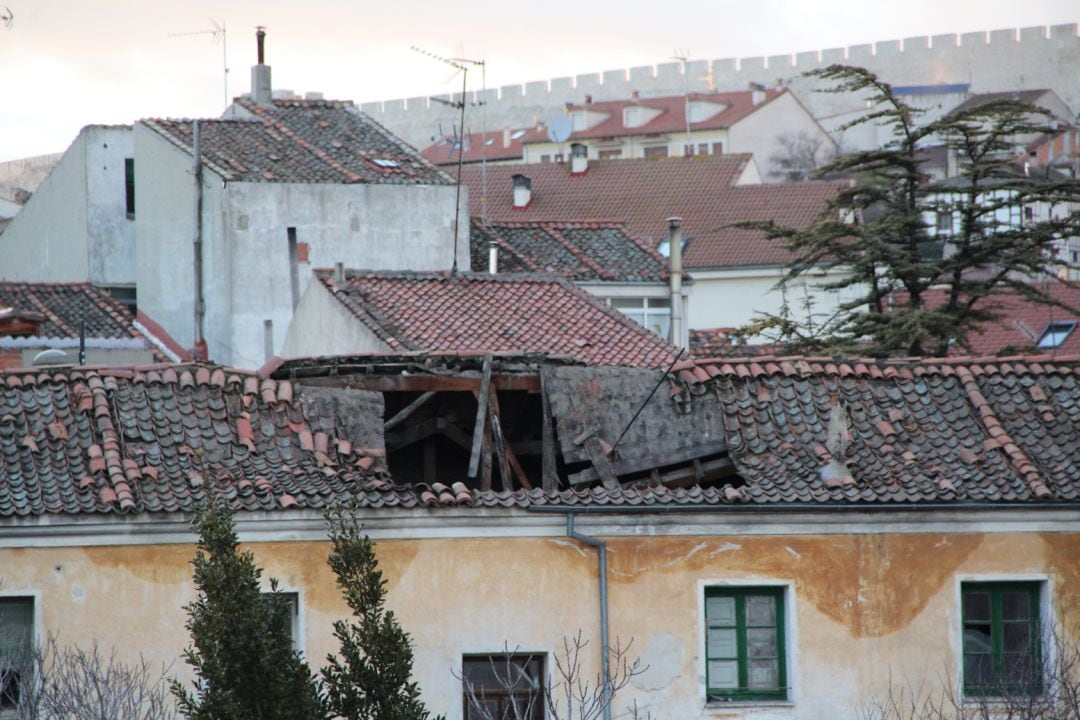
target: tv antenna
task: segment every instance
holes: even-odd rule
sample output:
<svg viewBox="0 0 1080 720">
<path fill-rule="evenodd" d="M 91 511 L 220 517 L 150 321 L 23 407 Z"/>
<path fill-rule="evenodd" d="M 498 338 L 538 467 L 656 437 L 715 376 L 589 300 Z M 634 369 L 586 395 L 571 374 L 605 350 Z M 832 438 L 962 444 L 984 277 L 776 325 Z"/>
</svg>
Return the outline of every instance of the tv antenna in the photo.
<svg viewBox="0 0 1080 720">
<path fill-rule="evenodd" d="M 227 51 L 226 26 L 223 21 L 220 25 L 211 18 L 209 21 L 213 27 L 213 29 L 168 34 L 168 37 L 184 37 L 202 35 L 211 35 L 211 42 L 216 43 L 220 38 L 222 46 L 223 79 L 224 91 L 224 99 L 225 107 L 228 107 L 229 103 L 228 77 L 229 69 L 227 63 Z"/>
<path fill-rule="evenodd" d="M 690 86 L 688 65 L 690 53 L 689 49 L 675 50 L 672 59 L 680 61 L 682 65 L 684 79 L 685 99 L 684 108 L 686 139 L 684 147 L 684 156 L 690 157 L 691 153 L 692 143 L 691 139 L 690 100 Z"/>
<path fill-rule="evenodd" d="M 464 140 L 465 116 L 465 110 L 467 103 L 467 74 L 470 66 L 480 67 L 483 74 L 486 65 L 484 60 L 476 60 L 464 58 L 447 58 L 415 46 L 410 46 L 411 50 L 450 66 L 462 74 L 462 89 L 460 101 L 449 101 L 439 98 L 432 99 L 460 110 L 460 124 L 462 135 L 462 142 L 458 154 L 454 227 L 454 244 L 452 273 L 456 274 L 458 269 L 457 254 L 460 214 L 461 177 L 465 144 Z M 483 157 L 486 157 L 486 126 L 483 130 L 482 147 Z M 483 168 L 485 191 L 486 189 L 486 162 Z"/>
<path fill-rule="evenodd" d="M 9 30 L 13 26 L 14 18 L 14 14 L 8 6 L 4 6 L 4 13 L 0 15 L 0 22 L 3 22 L 4 26 Z"/>
</svg>

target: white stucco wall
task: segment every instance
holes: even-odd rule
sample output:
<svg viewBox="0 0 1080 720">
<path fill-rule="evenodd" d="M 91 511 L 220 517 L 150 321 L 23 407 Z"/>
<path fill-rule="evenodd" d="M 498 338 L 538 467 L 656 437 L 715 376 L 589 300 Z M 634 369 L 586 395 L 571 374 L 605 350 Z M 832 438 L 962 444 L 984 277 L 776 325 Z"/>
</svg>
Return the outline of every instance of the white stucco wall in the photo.
<svg viewBox="0 0 1080 720">
<path fill-rule="evenodd" d="M 87 195 L 86 226 L 89 281 L 109 285 L 126 285 L 136 283 L 135 243 L 135 220 L 126 216 L 125 158 L 134 158 L 134 137 L 131 127 L 93 127 L 86 134 L 86 191 Z M 136 211 L 138 206 L 138 198 L 136 193 Z"/>
<path fill-rule="evenodd" d="M 777 139 L 784 136 L 793 138 L 803 134 L 820 141 L 819 160 L 823 159 L 836 147 L 832 139 L 791 92 L 786 92 L 760 107 L 753 113 L 731 127 L 729 131 L 729 141 L 725 151 L 732 153 L 753 153 L 764 176 L 768 177 L 773 166 L 772 157 L 781 151 Z"/>
<path fill-rule="evenodd" d="M 288 228 L 295 227 L 297 242 L 308 245 L 309 262 L 297 265 L 301 298 L 315 267 L 332 267 L 336 261 L 357 269 L 418 270 L 450 269 L 453 263 L 454 186 L 308 184 L 225 182 L 208 168 L 204 169 L 203 212 L 205 331 L 211 360 L 239 367 L 254 368 L 266 361 L 264 321 L 272 321 L 274 354 L 281 354 L 292 315 Z M 142 124 L 136 128 L 137 171 L 136 176 L 139 304 L 185 348 L 194 342 L 194 276 L 193 272 L 194 198 L 190 156 Z M 460 269 L 468 269 L 467 213 L 462 213 L 462 230 L 457 250 Z M 467 191 L 462 188 L 462 205 L 467 208 Z"/>
<path fill-rule="evenodd" d="M 0 280 L 27 281 L 54 281 L 75 282 L 88 280 L 87 235 L 86 156 L 87 134 L 84 130 L 73 142 L 59 162 L 0 237 Z"/>
<path fill-rule="evenodd" d="M 100 284 L 130 284 L 135 282 L 135 247 L 133 222 L 125 215 L 125 158 L 134 156 L 132 128 L 124 126 L 86 126 L 0 238 L 0 279 L 32 281 L 88 281 Z"/>
<path fill-rule="evenodd" d="M 320 282 L 315 281 L 308 284 L 290 324 L 280 355 L 287 358 L 356 353 L 383 352 L 392 349 L 351 314 Z"/>
<path fill-rule="evenodd" d="M 780 313 L 785 294 L 775 287 L 782 276 L 782 268 L 762 268 L 758 269 L 694 270 L 694 297 L 689 309 L 689 328 L 702 329 L 721 327 L 738 327 L 761 315 Z M 853 291 L 828 291 L 817 286 L 827 281 L 826 276 L 806 279 L 806 293 L 800 285 L 793 284 L 786 289 L 789 310 L 793 319 L 804 323 L 807 315 L 805 307 L 807 297 L 812 298 L 814 322 L 833 314 L 842 300 L 854 295 Z"/>
</svg>

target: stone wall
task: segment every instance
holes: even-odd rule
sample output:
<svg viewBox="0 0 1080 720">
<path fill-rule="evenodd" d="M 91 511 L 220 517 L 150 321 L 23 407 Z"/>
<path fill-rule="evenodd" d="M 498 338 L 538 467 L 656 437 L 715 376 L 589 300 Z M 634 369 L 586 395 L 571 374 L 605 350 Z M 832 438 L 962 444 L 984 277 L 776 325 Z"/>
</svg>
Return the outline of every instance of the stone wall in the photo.
<svg viewBox="0 0 1080 720">
<path fill-rule="evenodd" d="M 1075 111 L 1080 107 L 1080 43 L 1076 23 L 1059 25 L 916 37 L 784 55 L 692 61 L 687 64 L 691 90 L 707 91 L 709 75 L 716 90 L 745 90 L 750 82 L 772 85 L 792 83 L 802 72 L 838 62 L 869 67 L 895 85 L 930 85 L 969 82 L 972 92 L 1048 87 L 1055 90 Z M 643 97 L 681 94 L 686 88 L 681 63 L 667 63 L 536 81 L 467 93 L 470 103 L 485 102 L 487 129 L 494 130 L 544 121 L 562 110 L 566 102 L 582 102 L 588 94 L 597 100 L 625 98 L 636 89 Z M 361 109 L 415 146 L 426 147 L 441 126 L 449 129 L 457 120 L 457 111 L 425 96 L 363 103 Z M 816 115 L 831 112 L 836 107 L 822 103 L 820 94 L 798 93 Z M 465 123 L 470 130 L 479 131 L 481 123 L 474 104 Z M 813 89 L 798 81 L 793 84 L 797 91 Z"/>
</svg>

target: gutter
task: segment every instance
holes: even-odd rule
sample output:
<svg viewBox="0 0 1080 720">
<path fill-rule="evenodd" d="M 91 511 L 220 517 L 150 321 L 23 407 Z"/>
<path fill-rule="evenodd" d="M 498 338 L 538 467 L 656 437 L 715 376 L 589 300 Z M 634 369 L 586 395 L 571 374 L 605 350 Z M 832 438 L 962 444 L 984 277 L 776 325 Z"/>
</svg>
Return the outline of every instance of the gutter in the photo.
<svg viewBox="0 0 1080 720">
<path fill-rule="evenodd" d="M 606 545 L 603 541 L 591 536 L 578 533 L 574 530 L 574 513 L 568 511 L 566 533 L 568 537 L 596 548 L 598 552 L 600 631 L 601 635 L 600 650 L 601 677 L 603 698 L 603 714 L 604 720 L 611 720 L 611 683 L 609 671 L 609 636 Z"/>
<path fill-rule="evenodd" d="M 801 513 L 813 513 L 822 511 L 856 513 L 911 511 L 965 511 L 969 510 L 990 511 L 1009 511 L 1021 509 L 1030 510 L 1040 508 L 1059 510 L 1080 509 L 1080 501 L 1062 502 L 999 503 L 989 502 L 963 503 L 912 503 L 878 504 L 861 506 L 848 503 L 777 503 L 743 504 L 645 505 L 590 505 L 572 506 L 550 505 L 531 505 L 525 508 L 526 512 L 544 513 L 589 514 L 657 514 L 718 512 Z"/>
</svg>

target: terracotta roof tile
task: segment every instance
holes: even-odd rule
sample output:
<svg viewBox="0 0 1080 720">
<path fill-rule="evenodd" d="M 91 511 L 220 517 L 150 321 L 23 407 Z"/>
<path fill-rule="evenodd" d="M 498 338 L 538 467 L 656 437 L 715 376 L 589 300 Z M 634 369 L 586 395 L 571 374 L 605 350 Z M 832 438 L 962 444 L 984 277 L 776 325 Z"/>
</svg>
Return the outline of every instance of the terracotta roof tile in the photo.
<svg viewBox="0 0 1080 720">
<path fill-rule="evenodd" d="M 630 234 L 621 222 L 597 220 L 569 220 L 558 222 L 535 221 L 483 223 L 474 217 L 471 224 L 470 248 L 473 268 L 480 270 L 487 267 L 490 244 L 494 242 L 498 250 L 499 272 L 539 272 L 557 275 L 575 281 L 646 282 L 665 283 L 668 275 L 665 259 L 648 243 Z"/>
<path fill-rule="evenodd" d="M 206 164 L 228 180 L 252 182 L 413 184 L 453 184 L 451 178 L 424 159 L 419 153 L 346 101 L 308 100 L 275 100 L 273 109 L 259 106 L 242 97 L 235 104 L 251 116 L 199 120 L 201 149 Z M 188 153 L 192 152 L 192 120 L 148 119 L 142 122 Z"/>
<path fill-rule="evenodd" d="M 776 184 L 737 184 L 751 158 L 747 155 L 722 155 L 658 160 L 633 159 L 590 162 L 586 173 L 572 176 L 566 164 L 516 164 L 487 166 L 488 197 L 484 205 L 487 222 L 556 221 L 577 218 L 601 218 L 624 222 L 631 234 L 645 238 L 654 247 L 667 236 L 667 217 L 681 216 L 686 244 L 684 267 L 691 269 L 789 264 L 793 257 L 782 240 L 768 240 L 759 232 L 728 227 L 736 222 L 770 220 L 786 226 L 807 227 L 845 183 L 820 181 Z M 470 188 L 470 214 L 480 216 L 482 205 L 482 175 L 480 167 L 463 167 L 462 182 Z M 513 208 L 512 175 L 523 174 L 532 179 L 532 202 L 525 208 Z"/>
<path fill-rule="evenodd" d="M 569 356 L 591 363 L 619 365 L 662 366 L 671 361 L 677 351 L 662 339 L 567 281 L 550 276 L 522 274 L 502 274 L 347 271 L 345 287 L 338 287 L 329 271 L 319 270 L 316 275 L 346 308 L 394 350 L 413 350 L 461 352 L 532 352 Z"/>
</svg>

